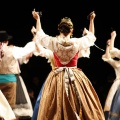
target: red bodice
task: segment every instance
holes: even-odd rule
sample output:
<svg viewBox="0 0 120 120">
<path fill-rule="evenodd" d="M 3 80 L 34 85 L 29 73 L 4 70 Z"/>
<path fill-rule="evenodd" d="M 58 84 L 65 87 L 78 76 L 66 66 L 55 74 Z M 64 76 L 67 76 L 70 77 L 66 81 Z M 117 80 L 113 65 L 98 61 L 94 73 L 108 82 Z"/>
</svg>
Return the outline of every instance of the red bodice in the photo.
<svg viewBox="0 0 120 120">
<path fill-rule="evenodd" d="M 64 66 L 68 67 L 72 67 L 77 66 L 78 56 L 78 51 L 75 56 L 71 59 L 69 63 L 64 65 L 59 61 L 59 59 L 55 53 L 54 52 L 54 56 L 57 68 L 58 67 L 66 67 Z"/>
</svg>

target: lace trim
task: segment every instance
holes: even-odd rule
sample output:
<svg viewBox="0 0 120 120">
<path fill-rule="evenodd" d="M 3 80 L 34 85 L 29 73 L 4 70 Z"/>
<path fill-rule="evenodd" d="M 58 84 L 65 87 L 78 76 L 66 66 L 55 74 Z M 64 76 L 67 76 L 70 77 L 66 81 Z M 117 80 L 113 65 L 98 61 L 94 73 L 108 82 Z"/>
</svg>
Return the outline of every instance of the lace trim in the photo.
<svg viewBox="0 0 120 120">
<path fill-rule="evenodd" d="M 78 49 L 72 44 L 71 44 L 68 46 L 65 45 L 65 46 L 59 43 L 58 43 L 56 47 L 56 48 L 55 52 L 60 61 L 63 65 L 68 64 L 78 51 Z"/>
</svg>

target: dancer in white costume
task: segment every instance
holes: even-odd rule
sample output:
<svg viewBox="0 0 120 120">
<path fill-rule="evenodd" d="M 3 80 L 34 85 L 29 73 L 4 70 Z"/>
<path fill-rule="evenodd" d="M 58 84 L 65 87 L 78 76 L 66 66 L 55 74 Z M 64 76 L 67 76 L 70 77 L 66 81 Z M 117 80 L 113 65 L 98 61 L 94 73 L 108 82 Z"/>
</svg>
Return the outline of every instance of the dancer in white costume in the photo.
<svg viewBox="0 0 120 120">
<path fill-rule="evenodd" d="M 16 74 L 19 74 L 20 72 L 18 61 L 20 59 L 25 56 L 26 56 L 31 53 L 34 52 L 35 48 L 35 43 L 33 42 L 29 42 L 24 46 L 26 47 L 19 47 L 12 45 L 8 45 L 9 41 L 11 37 L 8 35 L 6 31 L 0 31 L 0 46 L 3 54 L 2 55 L 0 63 L 0 88 L 2 92 L 8 101 L 12 109 L 16 108 L 15 107 L 16 99 L 16 83 L 17 79 L 16 78 Z"/>
<path fill-rule="evenodd" d="M 120 117 L 120 108 L 119 104 L 120 106 L 119 98 L 120 94 L 119 96 L 120 92 L 120 59 L 119 61 L 120 57 L 120 51 L 119 49 L 114 47 L 114 43 L 116 36 L 116 31 L 112 31 L 111 33 L 111 37 L 107 42 L 106 50 L 104 55 L 102 55 L 102 59 L 113 67 L 113 68 L 115 72 L 115 76 L 116 74 L 115 80 L 114 80 L 112 85 L 111 86 L 106 99 L 104 108 L 104 112 L 106 120 L 118 120 L 120 119 L 119 115 Z M 116 58 L 118 59 L 115 59 Z"/>
</svg>

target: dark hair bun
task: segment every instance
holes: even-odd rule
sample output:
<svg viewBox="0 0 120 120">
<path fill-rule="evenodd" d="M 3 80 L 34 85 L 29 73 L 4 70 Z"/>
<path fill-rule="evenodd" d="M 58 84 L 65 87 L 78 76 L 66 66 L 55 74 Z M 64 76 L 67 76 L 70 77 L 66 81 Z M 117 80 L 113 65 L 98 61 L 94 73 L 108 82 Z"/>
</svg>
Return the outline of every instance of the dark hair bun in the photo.
<svg viewBox="0 0 120 120">
<path fill-rule="evenodd" d="M 71 30 L 72 28 L 73 30 L 73 24 L 70 18 L 66 17 L 60 20 L 62 21 L 58 24 L 58 28 L 59 32 L 66 34 L 68 34 Z"/>
</svg>

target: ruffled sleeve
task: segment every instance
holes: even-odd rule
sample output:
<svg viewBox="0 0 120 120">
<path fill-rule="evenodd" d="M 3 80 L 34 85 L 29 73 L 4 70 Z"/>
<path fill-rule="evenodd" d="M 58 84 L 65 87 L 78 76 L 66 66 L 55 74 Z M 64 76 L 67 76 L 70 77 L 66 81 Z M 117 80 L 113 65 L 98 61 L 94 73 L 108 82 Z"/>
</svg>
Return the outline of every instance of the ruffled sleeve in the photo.
<svg viewBox="0 0 120 120">
<path fill-rule="evenodd" d="M 89 58 L 90 54 L 90 48 L 85 48 L 87 49 L 83 49 L 79 51 L 79 58 L 84 57 L 85 57 Z"/>
<path fill-rule="evenodd" d="M 41 28 L 41 30 L 37 32 L 35 37 L 34 38 L 34 42 L 35 40 L 36 44 L 40 44 L 44 47 L 48 48 L 49 45 L 50 47 L 51 39 L 52 37 L 44 33 L 44 32 Z M 52 46 L 51 47 L 52 49 Z"/>
<path fill-rule="evenodd" d="M 35 46 L 35 42 L 31 42 L 27 43 L 25 47 L 20 47 L 14 46 L 13 49 L 13 56 L 17 59 L 21 58 L 29 54 L 34 52 L 36 47 Z"/>
<path fill-rule="evenodd" d="M 87 30 L 87 35 L 84 36 L 79 38 L 70 38 L 68 42 L 73 42 L 75 44 L 76 48 L 78 48 L 81 52 L 82 56 L 84 52 L 85 54 L 86 52 L 85 56 L 89 56 L 89 51 L 90 53 L 89 48 L 89 47 L 94 45 L 94 43 L 96 40 L 96 38 L 93 33 L 92 33 Z M 57 43 L 58 41 L 57 37 L 53 37 L 46 34 L 45 34 L 43 30 L 42 29 L 38 32 L 37 33 L 35 38 L 34 38 L 36 42 L 36 44 L 40 44 L 45 47 L 48 48 L 53 51 L 53 49 L 56 45 L 56 41 Z"/>
<path fill-rule="evenodd" d="M 45 48 L 39 44 L 37 44 L 37 48 L 38 47 L 40 51 L 38 53 L 37 51 L 35 52 L 34 53 L 35 56 L 39 56 L 44 57 L 47 59 L 54 57 L 53 56 L 53 52 L 50 50 Z"/>
<path fill-rule="evenodd" d="M 76 43 L 79 45 L 79 49 L 85 49 L 89 47 L 93 46 L 96 40 L 96 38 L 93 33 L 92 33 L 88 31 L 87 30 L 87 35 L 84 36 L 80 38 L 76 39 Z"/>
</svg>

